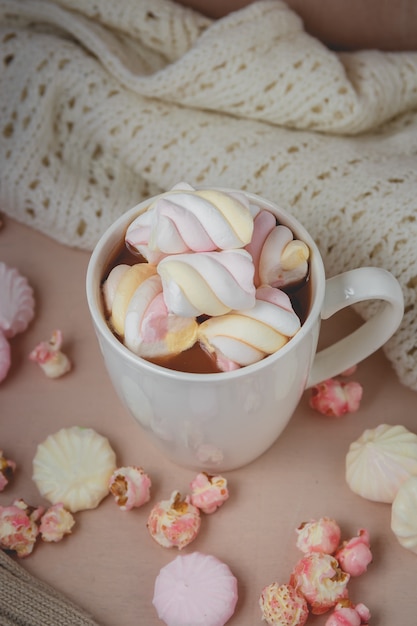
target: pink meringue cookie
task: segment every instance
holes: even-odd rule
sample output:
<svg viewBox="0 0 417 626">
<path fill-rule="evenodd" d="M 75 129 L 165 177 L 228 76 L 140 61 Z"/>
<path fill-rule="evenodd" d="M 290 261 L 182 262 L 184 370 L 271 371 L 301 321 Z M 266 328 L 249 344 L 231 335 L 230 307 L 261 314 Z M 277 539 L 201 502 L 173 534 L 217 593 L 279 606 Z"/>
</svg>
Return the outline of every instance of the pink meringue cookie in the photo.
<svg viewBox="0 0 417 626">
<path fill-rule="evenodd" d="M 29 359 L 34 362 L 38 363 L 41 368 L 47 377 L 52 378 L 58 378 L 69 372 L 72 366 L 68 357 L 61 351 L 62 341 L 62 332 L 59 330 L 54 330 L 49 341 L 43 341 L 36 346 L 29 355 Z"/>
<path fill-rule="evenodd" d="M 62 503 L 57 503 L 48 508 L 42 516 L 40 520 L 39 532 L 43 541 L 48 542 L 59 542 L 66 534 L 71 534 L 75 521 L 73 515 L 66 509 Z"/>
<path fill-rule="evenodd" d="M 7 339 L 4 334 L 0 331 L 0 382 L 4 380 L 7 375 L 11 365 L 11 350 L 10 345 Z"/>
<path fill-rule="evenodd" d="M 153 603 L 159 618 L 169 626 L 224 626 L 234 613 L 238 597 L 238 587 L 237 580 L 227 565 L 213 556 L 194 552 L 189 554 L 177 556 L 174 560 L 160 570 L 155 582 Z"/>
<path fill-rule="evenodd" d="M 0 450 L 0 492 L 4 490 L 9 483 L 13 476 L 16 469 L 16 464 L 14 461 L 7 459 L 4 455 L 2 450 Z"/>
<path fill-rule="evenodd" d="M 270 212 L 263 210 L 254 218 L 254 231 L 251 243 L 246 248 L 252 254 L 256 268 L 256 286 L 264 284 L 279 287 L 296 283 L 304 279 L 308 273 L 308 262 L 310 251 L 307 245 L 302 241 L 294 238 L 292 231 L 284 225 L 277 225 L 275 218 Z"/>
<path fill-rule="evenodd" d="M 253 229 L 253 219 L 248 201 L 243 194 L 231 194 L 217 190 L 197 190 L 177 188 L 161 195 L 148 207 L 147 211 L 138 216 L 128 227 L 125 238 L 128 245 L 140 252 L 150 263 L 158 263 L 164 255 L 180 254 L 190 252 L 205 252 L 241 248 L 251 240 Z"/>
<path fill-rule="evenodd" d="M 220 475 L 214 476 L 201 471 L 193 480 L 190 485 L 192 491 L 191 496 L 191 503 L 200 509 L 204 514 L 212 514 L 229 498 L 229 492 L 227 486 L 227 480 Z"/>
<path fill-rule="evenodd" d="M 291 585 L 286 584 L 280 585 L 276 582 L 269 585 L 262 590 L 259 602 L 262 614 L 262 618 L 270 626 L 304 626 L 309 616 L 309 612 L 307 602 L 303 595 Z"/>
<path fill-rule="evenodd" d="M 111 271 L 103 286 L 103 292 L 106 309 L 111 312 L 110 324 L 126 345 L 134 353 L 145 358 L 161 357 L 179 353 L 189 348 L 195 343 L 197 335 L 197 321 L 193 318 L 181 317 L 170 313 L 167 308 L 162 289 L 162 282 L 154 267 L 145 262 L 130 267 L 125 265 L 117 266 Z"/>
<path fill-rule="evenodd" d="M 301 326 L 300 321 L 293 309 L 289 297 L 284 292 L 269 286 L 262 286 L 256 290 L 256 296 L 255 305 L 249 309 L 233 311 L 225 315 L 208 319 L 201 324 L 198 329 L 198 338 L 201 344 L 208 352 L 216 355 L 218 368 L 231 369 L 235 366 L 244 366 L 254 363 L 279 350 L 297 333 Z"/>
<path fill-rule="evenodd" d="M 341 535 L 341 531 L 339 526 L 335 520 L 327 517 L 323 517 L 318 520 L 314 520 L 302 523 L 296 530 L 297 536 L 296 546 L 304 553 L 319 552 L 329 554 L 333 554 L 339 546 Z"/>
<path fill-rule="evenodd" d="M 356 626 L 367 625 L 371 617 L 370 611 L 365 605 L 361 603 L 354 605 L 348 600 L 343 600 L 337 603 L 333 612 L 325 622 L 325 626 Z"/>
<path fill-rule="evenodd" d="M 119 467 L 113 472 L 109 482 L 109 491 L 114 496 L 116 503 L 122 511 L 128 511 L 134 508 L 138 508 L 150 500 L 151 479 L 145 472 L 142 467 L 135 466 Z"/>
<path fill-rule="evenodd" d="M 250 254 L 242 249 L 209 252 L 189 253 L 167 256 L 158 263 L 157 270 L 162 280 L 164 297 L 169 311 L 183 317 L 193 317 L 202 315 L 217 316 L 222 315 L 233 309 L 245 309 L 253 307 L 255 303 L 255 288 L 253 283 L 254 267 Z"/>
<path fill-rule="evenodd" d="M 0 262 L 0 330 L 6 338 L 12 338 L 17 334 L 25 331 L 34 316 L 35 304 L 33 290 L 26 278 L 19 273 L 17 269 L 8 267 L 5 263 Z"/>
<path fill-rule="evenodd" d="M 14 501 L 12 505 L 4 507 L 0 505 L 0 548 L 16 552 L 17 556 L 21 558 L 25 557 L 31 554 L 35 545 L 39 532 L 39 520 L 44 511 L 43 507 L 34 508 L 26 504 L 22 498 Z"/>
<path fill-rule="evenodd" d="M 360 529 L 357 536 L 343 543 L 339 550 L 335 553 L 335 557 L 338 561 L 343 571 L 354 577 L 362 574 L 367 570 L 367 566 L 371 563 L 373 558 L 370 548 L 370 539 L 369 532 L 365 529 Z"/>
<path fill-rule="evenodd" d="M 157 503 L 150 512 L 147 524 L 148 529 L 153 539 L 162 546 L 167 548 L 176 547 L 181 550 L 194 540 L 197 536 L 200 529 L 201 521 L 200 512 L 198 508 L 191 504 L 189 497 L 183 498 L 178 491 L 174 491 L 169 500 L 164 500 Z"/>
<path fill-rule="evenodd" d="M 304 556 L 296 565 L 291 574 L 289 583 L 303 594 L 311 608 L 311 612 L 316 615 L 324 613 L 334 606 L 339 601 L 348 596 L 347 584 L 350 578 L 349 574 L 341 570 L 335 557 L 328 554 L 314 552 Z"/>
<path fill-rule="evenodd" d="M 309 403 L 312 408 L 324 415 L 335 417 L 339 417 L 352 412 L 356 412 L 359 408 L 363 393 L 363 389 L 360 383 L 353 381 L 345 383 L 333 378 L 324 381 L 312 387 L 310 399 Z"/>
</svg>

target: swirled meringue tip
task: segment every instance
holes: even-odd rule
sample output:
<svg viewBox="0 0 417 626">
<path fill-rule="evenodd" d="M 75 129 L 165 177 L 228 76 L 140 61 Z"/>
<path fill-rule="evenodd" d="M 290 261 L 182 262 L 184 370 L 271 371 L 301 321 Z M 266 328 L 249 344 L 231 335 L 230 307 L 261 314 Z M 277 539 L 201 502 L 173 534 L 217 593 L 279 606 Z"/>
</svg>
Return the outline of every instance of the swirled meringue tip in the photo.
<svg viewBox="0 0 417 626">
<path fill-rule="evenodd" d="M 19 273 L 17 269 L 8 267 L 5 263 L 0 262 L 0 330 L 6 338 L 11 338 L 17 334 L 25 331 L 34 316 L 35 308 L 34 292 L 27 279 Z"/>
<path fill-rule="evenodd" d="M 60 330 L 54 330 L 49 341 L 42 341 L 33 349 L 29 355 L 29 359 L 39 365 L 47 377 L 52 378 L 58 378 L 69 372 L 72 367 L 71 361 L 69 359 L 61 350 L 62 342 L 62 334 Z"/>
<path fill-rule="evenodd" d="M 215 557 L 197 552 L 180 555 L 161 569 L 155 581 L 153 603 L 159 618 L 168 626 L 224 626 L 234 613 L 238 598 L 238 585 L 237 580 L 227 565 Z"/>
</svg>

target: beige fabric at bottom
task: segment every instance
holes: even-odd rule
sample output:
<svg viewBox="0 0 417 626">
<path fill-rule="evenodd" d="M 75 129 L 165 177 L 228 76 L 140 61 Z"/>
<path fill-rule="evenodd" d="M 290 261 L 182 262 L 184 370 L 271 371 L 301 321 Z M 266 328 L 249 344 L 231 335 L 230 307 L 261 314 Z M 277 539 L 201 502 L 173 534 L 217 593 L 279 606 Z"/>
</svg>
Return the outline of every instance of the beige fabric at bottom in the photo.
<svg viewBox="0 0 417 626">
<path fill-rule="evenodd" d="M 400 281 L 407 309 L 400 329 L 384 348 L 401 381 L 417 391 L 417 53 L 383 53 L 375 51 L 336 54 L 305 33 L 300 19 L 280 0 L 262 0 L 215 23 L 168 0 L 49 0 L 0 0 L 1 92 L 0 145 L 0 210 L 66 244 L 90 250 L 106 227 L 121 213 L 145 198 L 184 180 L 192 185 L 234 187 L 258 193 L 288 209 L 308 228 L 319 246 L 329 275 L 359 266 L 376 265 L 390 270 Z M 357 308 L 366 319 L 373 312 L 370 304 Z"/>
<path fill-rule="evenodd" d="M 0 626 L 97 626 L 97 622 L 63 595 L 30 574 L 2 550 L 0 550 Z"/>
</svg>

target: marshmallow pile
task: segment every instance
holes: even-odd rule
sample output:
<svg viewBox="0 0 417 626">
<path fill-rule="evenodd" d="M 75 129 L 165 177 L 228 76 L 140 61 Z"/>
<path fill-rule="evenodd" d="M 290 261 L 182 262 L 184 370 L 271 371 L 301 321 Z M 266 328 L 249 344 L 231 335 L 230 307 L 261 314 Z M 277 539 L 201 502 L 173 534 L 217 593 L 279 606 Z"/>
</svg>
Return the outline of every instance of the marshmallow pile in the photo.
<svg viewBox="0 0 417 626">
<path fill-rule="evenodd" d="M 131 351 L 144 358 L 166 357 L 185 351 L 197 342 L 215 358 L 217 367 L 225 372 L 256 362 L 280 349 L 300 329 L 300 321 L 283 287 L 303 281 L 308 273 L 309 247 L 296 238 L 288 227 L 278 224 L 271 212 L 251 203 L 243 193 L 214 190 L 196 190 L 183 182 L 168 192 L 160 195 L 127 228 L 125 242 L 128 249 L 146 260 L 133 265 L 119 264 L 111 270 L 103 285 L 103 299 L 110 327 Z"/>
</svg>

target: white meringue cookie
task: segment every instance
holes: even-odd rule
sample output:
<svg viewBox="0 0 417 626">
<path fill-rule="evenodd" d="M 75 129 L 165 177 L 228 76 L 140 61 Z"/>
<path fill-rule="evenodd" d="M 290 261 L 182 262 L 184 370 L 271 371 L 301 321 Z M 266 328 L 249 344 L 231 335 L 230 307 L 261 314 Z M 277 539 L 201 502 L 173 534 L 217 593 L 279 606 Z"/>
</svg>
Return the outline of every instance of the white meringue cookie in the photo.
<svg viewBox="0 0 417 626">
<path fill-rule="evenodd" d="M 405 548 L 417 554 L 417 474 L 410 477 L 404 482 L 400 486 L 392 504 L 391 515 L 391 528 L 401 545 Z"/>
</svg>

